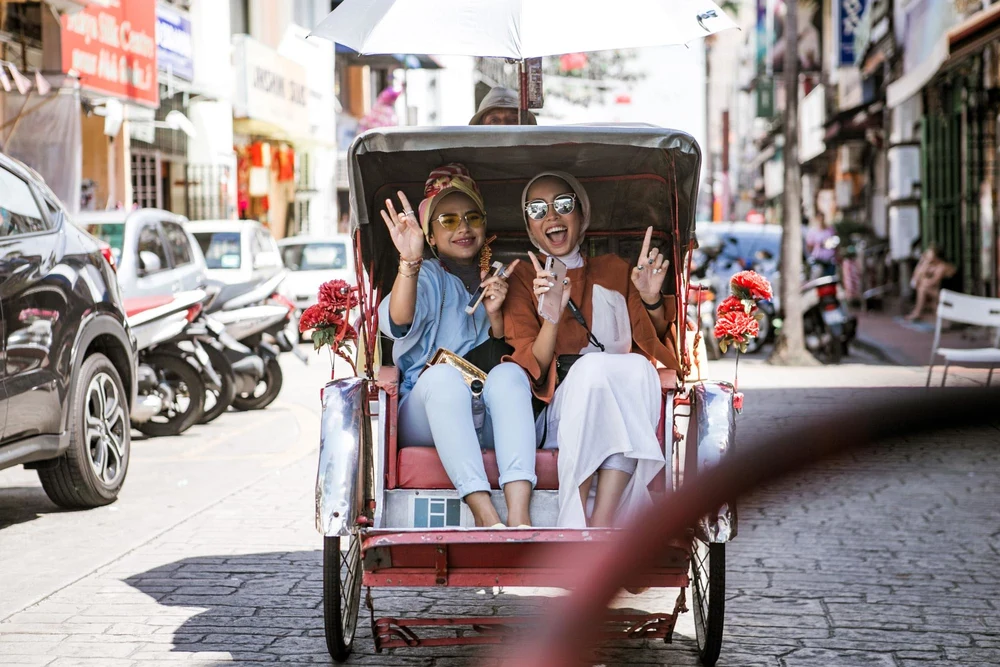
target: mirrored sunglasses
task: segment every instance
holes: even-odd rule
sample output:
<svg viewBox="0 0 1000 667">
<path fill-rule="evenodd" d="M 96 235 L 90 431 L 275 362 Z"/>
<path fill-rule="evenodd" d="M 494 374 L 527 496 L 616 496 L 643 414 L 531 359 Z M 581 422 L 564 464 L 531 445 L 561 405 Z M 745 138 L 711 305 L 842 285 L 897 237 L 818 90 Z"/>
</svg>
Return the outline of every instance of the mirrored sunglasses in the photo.
<svg viewBox="0 0 1000 667">
<path fill-rule="evenodd" d="M 552 205 L 555 212 L 560 215 L 567 215 L 571 213 L 575 210 L 577 195 L 573 193 L 569 193 L 556 196 L 553 200 Z M 542 220 L 548 215 L 549 203 L 542 199 L 537 199 L 528 202 L 525 206 L 525 213 L 533 220 Z"/>
<path fill-rule="evenodd" d="M 485 226 L 486 222 L 486 216 L 476 211 L 470 211 L 462 215 L 451 213 L 447 213 L 439 215 L 435 219 L 443 229 L 450 232 L 456 230 L 464 219 L 469 228 L 479 228 Z"/>
</svg>

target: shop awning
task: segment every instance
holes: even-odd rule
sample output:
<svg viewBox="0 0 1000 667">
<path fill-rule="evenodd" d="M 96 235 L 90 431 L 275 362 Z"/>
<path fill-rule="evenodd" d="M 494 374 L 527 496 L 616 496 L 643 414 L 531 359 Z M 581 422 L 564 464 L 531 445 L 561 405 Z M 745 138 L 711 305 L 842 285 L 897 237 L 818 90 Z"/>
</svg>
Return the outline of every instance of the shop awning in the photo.
<svg viewBox="0 0 1000 667">
<path fill-rule="evenodd" d="M 384 54 L 362 55 L 346 46 L 338 43 L 336 47 L 336 54 L 348 57 L 347 61 L 349 65 L 367 66 L 379 68 L 431 69 L 442 69 L 441 65 L 432 57 L 428 55 L 404 54 Z"/>
<path fill-rule="evenodd" d="M 889 108 L 895 108 L 921 91 L 939 72 L 948 70 L 979 51 L 987 45 L 1000 38 L 1000 5 L 995 5 L 987 9 L 979 12 L 963 22 L 948 30 L 925 61 L 908 73 L 888 86 L 886 102 Z"/>
</svg>

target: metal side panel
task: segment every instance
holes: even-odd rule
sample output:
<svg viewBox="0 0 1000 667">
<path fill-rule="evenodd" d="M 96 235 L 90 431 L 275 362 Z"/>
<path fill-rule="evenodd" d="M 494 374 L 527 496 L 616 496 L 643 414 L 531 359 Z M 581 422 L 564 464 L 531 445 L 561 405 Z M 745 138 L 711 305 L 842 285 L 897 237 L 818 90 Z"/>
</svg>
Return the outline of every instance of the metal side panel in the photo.
<svg viewBox="0 0 1000 667">
<path fill-rule="evenodd" d="M 696 451 L 695 472 L 706 470 L 718 464 L 731 452 L 735 438 L 735 411 L 733 402 L 735 390 L 732 384 L 724 382 L 701 382 L 692 387 L 692 426 L 694 430 Z M 737 515 L 735 502 L 731 501 L 719 507 L 718 511 L 703 518 L 698 525 L 698 533 L 710 543 L 726 543 L 737 535 Z"/>
<path fill-rule="evenodd" d="M 329 382 L 322 391 L 322 413 L 319 464 L 316 488 L 316 526 L 318 531 L 326 536 L 347 536 L 361 509 L 362 483 L 359 467 L 364 434 L 365 406 L 366 394 L 364 378 L 352 377 Z"/>
<path fill-rule="evenodd" d="M 444 489 L 417 490 L 413 489 L 396 489 L 384 492 L 382 522 L 379 527 L 387 530 L 404 529 L 474 528 L 474 519 L 467 505 L 461 501 L 457 491 Z M 554 527 L 558 516 L 558 491 L 536 490 L 531 494 L 530 511 L 533 525 L 537 527 Z M 502 491 L 492 490 L 491 499 L 502 521 L 506 521 L 507 513 L 506 502 Z"/>
</svg>

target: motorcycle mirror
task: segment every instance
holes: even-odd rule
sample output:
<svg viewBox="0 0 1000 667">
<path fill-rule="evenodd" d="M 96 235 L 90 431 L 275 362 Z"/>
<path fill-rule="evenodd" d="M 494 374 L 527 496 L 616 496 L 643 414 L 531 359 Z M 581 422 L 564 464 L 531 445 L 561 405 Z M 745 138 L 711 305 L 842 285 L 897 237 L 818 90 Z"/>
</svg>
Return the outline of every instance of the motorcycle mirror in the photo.
<svg viewBox="0 0 1000 667">
<path fill-rule="evenodd" d="M 141 251 L 138 253 L 139 263 L 139 268 L 145 273 L 153 273 L 162 269 L 162 264 L 158 256 L 154 253 L 150 251 Z"/>
</svg>

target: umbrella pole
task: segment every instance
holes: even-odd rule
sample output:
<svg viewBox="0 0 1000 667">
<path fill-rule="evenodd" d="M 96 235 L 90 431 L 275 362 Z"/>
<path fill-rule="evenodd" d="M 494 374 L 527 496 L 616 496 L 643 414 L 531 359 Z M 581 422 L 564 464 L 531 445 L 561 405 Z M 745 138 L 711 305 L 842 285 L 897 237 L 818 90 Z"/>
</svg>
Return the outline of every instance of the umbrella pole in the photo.
<svg viewBox="0 0 1000 667">
<path fill-rule="evenodd" d="M 525 59 L 521 58 L 519 62 L 519 104 L 518 125 L 522 125 L 527 114 L 528 106 L 527 92 L 528 86 L 528 74 Z"/>
</svg>

